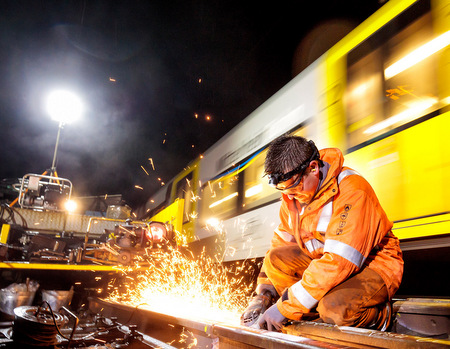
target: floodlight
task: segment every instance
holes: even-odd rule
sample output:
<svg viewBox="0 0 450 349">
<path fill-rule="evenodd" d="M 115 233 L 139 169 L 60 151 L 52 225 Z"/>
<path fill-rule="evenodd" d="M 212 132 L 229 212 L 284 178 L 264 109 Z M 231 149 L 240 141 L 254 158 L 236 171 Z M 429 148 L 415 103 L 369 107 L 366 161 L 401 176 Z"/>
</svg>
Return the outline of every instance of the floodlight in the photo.
<svg viewBox="0 0 450 349">
<path fill-rule="evenodd" d="M 70 123 L 80 118 L 83 111 L 83 106 L 80 98 L 74 94 L 68 91 L 62 90 L 59 90 L 51 92 L 47 98 L 46 105 L 47 111 L 53 120 L 57 121 L 61 123 Z"/>
<path fill-rule="evenodd" d="M 81 99 L 71 92 L 64 90 L 56 90 L 49 94 L 46 101 L 46 109 L 52 119 L 59 122 L 59 126 L 57 136 L 51 170 L 51 175 L 56 173 L 56 158 L 60 135 L 61 129 L 63 128 L 64 124 L 72 122 L 80 118 L 83 111 L 83 107 Z"/>
</svg>

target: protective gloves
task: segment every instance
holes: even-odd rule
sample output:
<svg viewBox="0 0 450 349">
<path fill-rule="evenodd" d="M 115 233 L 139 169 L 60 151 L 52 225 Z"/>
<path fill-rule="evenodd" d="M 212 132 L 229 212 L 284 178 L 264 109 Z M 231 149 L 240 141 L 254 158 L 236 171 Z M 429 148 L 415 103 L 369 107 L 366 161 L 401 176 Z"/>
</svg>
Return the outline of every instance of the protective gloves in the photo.
<svg viewBox="0 0 450 349">
<path fill-rule="evenodd" d="M 254 296 L 245 310 L 240 319 L 241 325 L 250 327 L 256 324 L 257 321 L 261 314 L 265 312 L 275 301 L 273 293 L 269 290 L 265 290 L 260 294 Z"/>
<path fill-rule="evenodd" d="M 261 329 L 265 328 L 270 331 L 280 331 L 284 323 L 289 320 L 281 314 L 277 307 L 277 304 L 274 304 L 263 313 L 259 318 L 257 323 Z"/>
</svg>

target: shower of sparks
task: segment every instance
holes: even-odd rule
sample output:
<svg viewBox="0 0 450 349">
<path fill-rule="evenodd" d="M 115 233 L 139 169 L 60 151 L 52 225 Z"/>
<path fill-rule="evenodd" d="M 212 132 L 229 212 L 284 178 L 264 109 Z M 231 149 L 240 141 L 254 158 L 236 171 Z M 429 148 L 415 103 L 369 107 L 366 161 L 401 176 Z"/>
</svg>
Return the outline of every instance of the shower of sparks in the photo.
<svg viewBox="0 0 450 349">
<path fill-rule="evenodd" d="M 108 300 L 142 308 L 146 308 L 152 311 L 183 318 L 203 320 L 238 325 L 240 317 L 248 303 L 251 292 L 251 285 L 247 285 L 243 275 L 248 272 L 243 266 L 238 263 L 232 267 L 225 267 L 217 257 L 208 257 L 204 250 L 198 258 L 194 258 L 193 254 L 181 249 L 169 247 L 165 250 L 160 249 L 149 253 L 147 257 L 149 266 L 145 271 L 137 275 L 133 274 L 120 288 L 114 288 Z"/>
</svg>

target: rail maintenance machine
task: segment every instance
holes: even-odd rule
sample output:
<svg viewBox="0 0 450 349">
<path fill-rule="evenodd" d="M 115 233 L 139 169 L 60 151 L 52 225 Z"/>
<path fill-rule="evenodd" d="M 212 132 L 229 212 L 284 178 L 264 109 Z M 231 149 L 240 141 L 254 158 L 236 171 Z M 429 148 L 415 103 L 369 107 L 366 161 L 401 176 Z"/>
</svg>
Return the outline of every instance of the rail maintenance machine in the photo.
<svg viewBox="0 0 450 349">
<path fill-rule="evenodd" d="M 148 221 L 135 221 L 130 218 L 130 210 L 126 205 L 109 205 L 104 218 L 100 212 L 94 212 L 90 215 L 71 213 L 66 207 L 72 203 L 72 184 L 70 180 L 52 175 L 36 174 L 27 174 L 14 185 L 19 195 L 14 201 L 1 204 L 0 267 L 0 320 L 7 325 L 9 320 L 20 324 L 20 319 L 30 317 L 26 310 L 19 319 L 13 310 L 35 304 L 46 304 L 44 313 L 50 310 L 59 317 L 58 310 L 63 306 L 79 310 L 88 307 L 88 297 L 104 297 L 108 290 L 120 284 L 125 268 L 128 272 L 143 270 L 146 266 L 146 259 L 163 241 L 167 242 L 173 240 L 173 233 L 169 226 L 160 222 Z M 24 332 L 32 331 L 27 327 Z M 110 202 L 118 201 L 109 199 Z"/>
</svg>

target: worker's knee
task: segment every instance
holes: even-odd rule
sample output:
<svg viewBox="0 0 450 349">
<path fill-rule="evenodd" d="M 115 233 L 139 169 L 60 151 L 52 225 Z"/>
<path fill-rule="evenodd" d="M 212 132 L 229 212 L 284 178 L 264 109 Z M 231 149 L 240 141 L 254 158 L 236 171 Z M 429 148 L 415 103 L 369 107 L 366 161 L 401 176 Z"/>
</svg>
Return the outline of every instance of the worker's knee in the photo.
<svg viewBox="0 0 450 349">
<path fill-rule="evenodd" d="M 334 298 L 329 298 L 325 297 L 318 303 L 317 310 L 320 315 L 321 319 L 326 323 L 334 324 L 340 326 L 348 325 L 349 319 L 349 310 L 347 305 Z"/>
<path fill-rule="evenodd" d="M 274 275 L 274 274 L 278 275 L 280 271 L 283 267 L 282 266 L 283 257 L 279 250 L 280 249 L 272 249 L 266 254 L 264 262 L 265 268 L 265 272 L 268 278 L 271 279 Z"/>
<path fill-rule="evenodd" d="M 318 303 L 317 310 L 321 319 L 326 323 L 334 324 L 340 326 L 349 326 L 364 327 L 368 326 L 376 321 L 377 317 L 382 317 L 378 314 L 380 313 L 377 307 L 367 307 L 359 308 L 349 299 L 338 299 L 335 297 L 325 297 Z M 382 309 L 386 308 L 385 304 L 383 304 Z M 384 317 L 381 321 L 381 323 L 385 321 Z"/>
<path fill-rule="evenodd" d="M 296 278 L 301 278 L 303 272 L 308 266 L 311 261 L 311 258 L 305 255 L 295 243 L 295 245 L 281 246 L 282 247 L 273 248 L 267 253 L 264 262 L 264 269 L 268 278 L 279 277 L 279 275 L 284 275 Z"/>
</svg>

